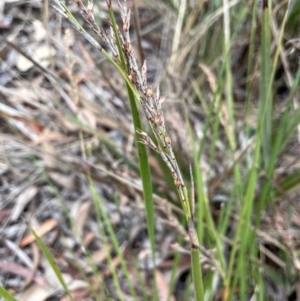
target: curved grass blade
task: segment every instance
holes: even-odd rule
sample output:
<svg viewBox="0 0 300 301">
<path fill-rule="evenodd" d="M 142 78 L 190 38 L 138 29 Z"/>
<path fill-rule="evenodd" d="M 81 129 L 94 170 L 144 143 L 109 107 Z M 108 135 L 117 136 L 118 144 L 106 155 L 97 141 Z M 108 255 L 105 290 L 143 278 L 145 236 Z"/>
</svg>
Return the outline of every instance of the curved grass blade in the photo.
<svg viewBox="0 0 300 301">
<path fill-rule="evenodd" d="M 40 237 L 37 234 L 34 230 L 29 224 L 28 227 L 28 228 L 35 238 L 38 245 L 42 251 L 45 257 L 51 266 L 58 279 L 64 290 L 70 299 L 70 300 L 74 301 L 74 300 L 66 282 L 65 281 L 61 272 L 53 257 L 51 253 Z"/>
<path fill-rule="evenodd" d="M 131 279 L 130 276 L 123 254 L 121 250 L 115 234 L 110 220 L 104 208 L 103 203 L 100 197 L 96 192 L 95 188 L 93 184 L 90 176 L 88 176 L 88 179 L 90 188 L 92 195 L 93 201 L 95 206 L 99 212 L 99 219 L 102 217 L 103 220 L 107 229 L 114 248 L 120 261 L 121 266 L 125 276 L 130 292 L 134 300 L 138 300 L 138 298 Z M 99 224 L 102 221 L 98 220 Z"/>
<path fill-rule="evenodd" d="M 9 301 L 16 301 L 18 300 L 13 297 L 15 296 L 13 296 L 2 286 L 0 286 L 0 296 L 4 298 L 4 300 Z"/>
</svg>

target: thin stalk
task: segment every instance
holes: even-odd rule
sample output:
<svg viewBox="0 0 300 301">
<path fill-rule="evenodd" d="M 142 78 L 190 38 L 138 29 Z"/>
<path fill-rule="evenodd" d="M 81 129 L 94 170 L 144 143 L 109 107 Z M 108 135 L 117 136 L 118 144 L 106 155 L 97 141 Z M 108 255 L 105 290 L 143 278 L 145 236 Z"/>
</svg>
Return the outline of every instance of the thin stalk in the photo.
<svg viewBox="0 0 300 301">
<path fill-rule="evenodd" d="M 231 283 L 233 274 L 233 268 L 237 256 L 238 258 L 238 262 L 246 261 L 244 254 L 246 246 L 250 243 L 248 240 L 249 225 L 255 191 L 255 188 L 258 176 L 258 172 L 257 167 L 259 162 L 260 156 L 260 131 L 257 132 L 256 138 L 256 142 L 254 155 L 252 168 L 251 170 L 246 192 L 243 203 L 234 239 L 229 261 L 228 270 L 226 274 L 225 283 L 225 290 L 229 291 L 228 298 L 225 300 L 231 300 L 232 295 L 235 287 L 231 287 Z M 240 273 L 236 273 L 236 277 L 238 277 Z M 237 255 L 238 246 L 239 248 L 239 252 Z M 240 246 L 238 245 L 240 241 Z"/>
<path fill-rule="evenodd" d="M 107 213 L 104 208 L 103 203 L 100 197 L 96 192 L 93 184 L 90 177 L 89 178 L 90 188 L 94 197 L 103 219 L 107 229 L 115 251 L 117 255 L 120 260 L 120 263 L 126 279 L 131 295 L 134 299 L 134 300 L 138 300 L 138 298 L 132 282 L 132 280 L 127 267 L 123 254 L 121 250 L 115 234 L 108 216 Z"/>
<path fill-rule="evenodd" d="M 264 89 L 266 89 L 266 93 L 264 97 L 272 103 L 272 88 L 274 80 L 277 65 L 280 52 L 281 44 L 285 27 L 288 17 L 288 11 L 286 11 L 282 24 L 278 40 L 278 46 L 277 46 L 273 62 L 272 71 L 270 65 L 265 72 L 271 71 L 269 77 L 269 81 L 265 83 L 268 86 L 264 86 Z M 281 142 L 277 136 L 276 138 L 268 148 L 272 147 L 269 151 L 267 159 L 268 161 L 263 163 L 267 174 L 269 178 L 272 178 L 275 167 L 276 160 L 279 153 L 281 149 Z M 268 179 L 266 179 L 263 186 L 258 208 L 258 213 L 259 215 L 267 199 L 269 199 L 271 186 Z M 265 46 L 265 48 L 268 44 L 265 45 L 265 43 L 270 43 L 269 39 L 269 33 L 264 33 L 265 31 L 270 31 L 270 28 L 266 25 L 270 23 L 269 16 L 270 12 L 269 12 L 268 6 L 264 8 L 263 16 L 263 20 L 266 28 L 263 28 L 263 33 L 263 38 L 267 39 L 267 42 L 262 41 L 262 47 Z M 270 104 L 263 109 L 266 111 L 266 114 L 269 114 L 268 110 L 270 110 Z M 268 53 L 261 52 L 265 56 L 261 58 L 264 59 L 269 60 L 269 57 L 265 57 Z M 280 129 L 286 128 L 287 124 L 280 127 Z M 272 133 L 271 131 L 269 140 L 273 139 L 272 138 Z M 290 121 L 286 120 L 288 124 L 288 122 Z M 264 136 L 261 138 L 264 139 Z M 285 119 L 282 120 L 285 121 Z"/>
<path fill-rule="evenodd" d="M 110 271 L 112 275 L 113 282 L 115 287 L 117 296 L 120 300 L 124 300 L 124 295 L 123 295 L 119 280 L 117 276 L 115 268 L 113 265 L 113 263 L 109 248 L 107 237 L 103 226 L 102 219 L 101 204 L 101 200 L 100 202 L 99 197 L 95 190 L 95 189 L 91 181 L 91 178 L 88 174 L 89 185 L 92 194 L 92 198 L 94 205 L 100 235 L 103 240 L 103 247 L 106 252 L 107 259 Z"/>
<path fill-rule="evenodd" d="M 188 118 L 187 109 L 185 105 L 185 112 L 186 122 L 188 129 L 192 145 L 194 164 L 195 182 L 198 194 L 198 206 L 197 213 L 198 221 L 197 234 L 197 238 L 198 236 L 201 244 L 203 239 L 204 233 L 204 218 L 208 225 L 207 225 L 209 237 L 211 238 L 210 241 L 214 241 L 217 249 L 216 256 L 218 258 L 219 262 L 218 272 L 224 277 L 225 265 L 225 261 L 224 256 L 222 250 L 222 243 L 216 229 L 209 207 L 208 199 L 207 194 L 205 191 L 202 172 L 201 167 L 199 169 L 198 157 L 198 153 L 196 150 L 195 142 L 191 128 Z M 198 277 L 201 276 L 201 283 L 202 281 L 202 274 L 193 274 L 193 277 Z M 194 278 L 193 278 L 195 287 L 197 285 L 195 282 Z M 201 293 L 201 288 L 199 288 L 199 293 Z M 204 288 L 208 290 L 208 287 Z"/>
<path fill-rule="evenodd" d="M 231 63 L 230 52 L 230 7 L 227 0 L 223 0 L 224 20 L 224 47 L 225 69 L 225 90 L 227 102 L 228 115 L 228 119 L 229 123 L 227 128 L 225 128 L 228 138 L 231 149 L 234 152 L 236 148 L 236 144 L 234 132 L 233 102 L 232 83 Z"/>
<path fill-rule="evenodd" d="M 45 257 L 50 265 L 56 276 L 63 288 L 66 293 L 70 299 L 72 301 L 74 301 L 73 297 L 68 287 L 68 285 L 65 281 L 61 272 L 50 251 L 41 239 L 30 225 L 28 225 L 28 227 L 30 231 L 33 235 L 39 247 L 42 251 Z"/>
<path fill-rule="evenodd" d="M 142 130 L 142 125 L 139 116 L 134 93 L 135 89 L 126 81 L 126 86 L 131 108 L 132 115 L 135 132 L 135 138 L 136 146 L 138 150 L 138 154 L 140 167 L 140 171 L 142 182 L 144 199 L 146 208 L 147 218 L 147 223 L 148 231 L 151 243 L 152 252 L 154 264 L 155 266 L 155 255 L 154 218 L 154 213 L 152 193 L 152 183 L 149 164 L 147 151 L 145 145 L 139 143 L 139 136 L 136 130 Z M 124 72 L 129 72 L 128 68 L 124 54 L 124 50 L 122 48 L 117 26 L 115 19 L 114 13 L 111 4 L 108 0 L 108 5 L 110 17 L 112 24 L 121 61 L 121 65 Z M 139 100 L 140 96 L 138 95 L 137 99 Z"/>
<path fill-rule="evenodd" d="M 191 252 L 191 258 L 192 272 L 194 287 L 196 300 L 203 301 L 204 299 L 204 291 L 202 277 L 201 269 L 202 271 L 200 260 L 200 253 L 198 248 L 194 248 L 192 245 Z"/>
<path fill-rule="evenodd" d="M 132 115 L 135 132 L 135 141 L 138 152 L 141 180 L 142 178 L 143 193 L 146 210 L 147 227 L 151 245 L 153 264 L 154 268 L 156 266 L 155 261 L 155 230 L 154 213 L 153 198 L 152 196 L 153 192 L 151 176 L 148 158 L 147 150 L 145 145 L 139 142 L 139 137 L 138 130 L 142 130 L 142 124 L 139 115 L 134 93 L 135 89 L 133 88 L 126 81 L 126 86 L 131 108 Z M 114 32 L 119 53 L 121 60 L 121 65 L 124 72 L 129 72 L 124 53 L 125 50 L 122 47 L 118 30 L 113 10 L 112 9 L 111 2 L 107 1 L 108 6 L 109 10 L 110 18 Z M 155 268 L 153 272 L 154 282 L 154 296 L 155 300 L 158 300 L 157 290 L 156 286 L 155 275 Z M 140 96 L 136 97 L 139 101 Z"/>
</svg>

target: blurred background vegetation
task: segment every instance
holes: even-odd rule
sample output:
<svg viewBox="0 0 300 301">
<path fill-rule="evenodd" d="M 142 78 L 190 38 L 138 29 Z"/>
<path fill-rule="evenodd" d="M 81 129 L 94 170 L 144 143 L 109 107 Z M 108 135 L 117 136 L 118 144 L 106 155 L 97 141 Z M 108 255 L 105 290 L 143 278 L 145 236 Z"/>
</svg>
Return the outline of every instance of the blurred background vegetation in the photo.
<svg viewBox="0 0 300 301">
<path fill-rule="evenodd" d="M 129 99 L 124 80 L 114 65 L 73 28 L 69 21 L 55 10 L 51 0 L 3 0 L 0 4 L 0 176 L 0 296 L 7 300 L 163 300 L 195 300 L 191 271 L 189 238 L 184 215 L 171 174 L 162 160 L 154 151 L 148 149 L 154 213 L 149 219 L 145 206 L 142 182 Z M 201 248 L 203 300 L 300 300 L 299 263 L 300 214 L 299 187 L 300 110 L 299 105 L 300 1 L 211 0 L 143 1 L 134 0 L 127 3 L 131 13 L 131 42 L 140 68 L 146 59 L 148 86 L 167 96 L 162 112 L 187 189 L 191 189 L 190 165 L 192 166 L 195 190 L 195 221 Z M 106 1 L 93 1 L 93 12 L 96 21 L 109 35 L 111 18 Z M 65 4 L 81 26 L 111 55 L 109 48 L 90 30 L 75 2 L 66 0 Z M 116 0 L 111 2 L 117 23 L 122 31 L 121 9 Z M 148 234 L 152 222 L 154 226 L 155 267 L 152 260 L 151 239 Z M 138 104 L 143 130 L 154 139 L 142 110 Z"/>
</svg>

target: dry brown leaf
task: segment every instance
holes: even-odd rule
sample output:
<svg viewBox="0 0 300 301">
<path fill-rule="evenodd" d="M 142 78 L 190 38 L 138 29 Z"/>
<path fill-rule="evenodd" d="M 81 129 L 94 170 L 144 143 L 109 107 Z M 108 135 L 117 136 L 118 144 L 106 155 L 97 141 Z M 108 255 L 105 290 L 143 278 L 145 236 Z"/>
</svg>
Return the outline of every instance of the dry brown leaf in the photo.
<svg viewBox="0 0 300 301">
<path fill-rule="evenodd" d="M 16 83 L 16 86 L 18 87 L 11 87 L 9 90 L 9 94 L 11 98 L 11 102 L 15 102 L 19 104 L 23 104 L 25 102 L 29 102 L 33 103 L 36 101 L 38 101 L 38 95 L 36 90 L 34 89 L 30 89 L 24 85 L 25 86 L 17 86 L 20 84 Z M 28 108 L 23 107 L 22 109 L 24 110 L 21 110 L 27 112 L 29 111 Z"/>
<path fill-rule="evenodd" d="M 25 266 L 32 269 L 34 265 L 33 261 L 32 260 L 23 249 L 19 247 L 19 245 L 14 242 L 10 240 L 6 239 L 7 240 L 4 240 L 6 246 L 13 252 L 15 257 L 18 258 L 18 262 L 22 263 L 20 264 L 25 264 Z"/>
<path fill-rule="evenodd" d="M 300 227 L 300 218 L 297 214 L 293 214 L 292 217 L 292 222 L 299 227 Z"/>
<path fill-rule="evenodd" d="M 48 175 L 50 178 L 52 180 L 57 184 L 67 189 L 73 189 L 75 185 L 75 179 L 73 175 L 66 175 L 61 173 L 55 172 L 48 172 Z"/>
<path fill-rule="evenodd" d="M 32 22 L 34 29 L 34 41 L 40 41 L 46 38 L 47 34 L 47 32 L 43 24 L 40 20 L 34 19 Z"/>
<path fill-rule="evenodd" d="M 0 260 L 0 270 L 13 274 L 17 275 L 23 278 L 25 278 L 30 274 L 30 270 L 19 264 L 11 262 L 3 261 Z M 45 280 L 42 276 L 38 275 L 35 275 L 34 277 L 34 281 L 41 286 L 46 287 L 47 287 L 47 284 Z"/>
<path fill-rule="evenodd" d="M 32 119 L 24 118 L 9 118 L 8 120 L 10 124 L 11 124 L 17 128 L 23 134 L 30 139 L 34 141 L 35 140 L 39 137 L 41 130 L 42 132 L 43 127 L 36 121 Z"/>
<path fill-rule="evenodd" d="M 97 264 L 101 263 L 107 259 L 107 252 L 110 252 L 112 248 L 110 245 L 108 250 L 105 250 L 105 248 L 102 248 L 94 252 L 93 252 L 91 257 L 93 262 L 96 264 Z"/>
<path fill-rule="evenodd" d="M 28 119 L 23 118 L 22 120 L 27 127 L 28 127 L 29 131 L 31 131 L 37 134 L 38 136 L 43 131 L 44 127 L 37 121 L 33 119 Z"/>
<path fill-rule="evenodd" d="M 72 291 L 80 289 L 84 289 L 88 287 L 88 285 L 84 280 L 76 279 L 71 279 L 71 275 L 65 274 L 65 280 L 66 280 L 70 279 L 70 281 L 68 283 L 68 287 L 70 291 Z"/>
<path fill-rule="evenodd" d="M 92 242 L 95 237 L 95 234 L 93 232 L 89 232 L 85 234 L 84 239 L 84 245 L 87 246 Z"/>
<path fill-rule="evenodd" d="M 1 210 L 0 213 L 0 223 L 2 223 L 6 218 L 10 216 L 11 212 L 11 209 L 3 209 L 5 210 Z"/>
<path fill-rule="evenodd" d="M 23 290 L 28 286 L 31 284 L 38 269 L 39 264 L 40 260 L 40 252 L 39 248 L 36 243 L 34 243 L 30 246 L 32 246 L 32 255 L 34 263 L 30 273 L 27 276 L 27 278 L 24 284 L 22 285 L 21 290 Z"/>
<path fill-rule="evenodd" d="M 67 139 L 67 137 L 61 133 L 57 132 L 54 132 L 47 128 L 44 128 L 44 129 L 40 135 L 39 138 L 34 141 L 35 144 L 40 144 L 44 142 L 55 141 L 66 141 Z"/>
<path fill-rule="evenodd" d="M 163 274 L 157 269 L 155 275 L 156 275 L 155 280 L 156 278 L 156 283 L 158 291 L 159 299 L 161 301 L 167 301 L 168 299 L 169 293 L 169 287 L 168 283 L 165 278 Z M 176 301 L 175 297 L 173 296 L 172 295 L 169 299 L 171 301 Z"/>
<path fill-rule="evenodd" d="M 28 71 L 28 70 L 34 66 L 33 62 L 32 62 L 25 57 L 19 53 L 17 54 L 16 63 L 16 67 L 22 72 Z"/>
<path fill-rule="evenodd" d="M 28 269 L 21 265 L 17 263 L 12 262 L 2 261 L 0 259 L 0 270 L 13 274 L 20 276 L 23 278 L 25 278 L 29 272 L 29 269 Z"/>
<path fill-rule="evenodd" d="M 62 116 L 58 116 L 59 118 L 59 120 L 63 127 L 64 128 L 70 131 L 74 132 L 78 130 L 79 128 L 79 126 L 73 122 L 68 120 Z"/>
<path fill-rule="evenodd" d="M 83 203 L 79 202 L 75 203 L 71 211 L 71 216 L 75 222 L 74 223 L 72 229 L 72 231 L 75 237 L 79 236 L 78 235 L 82 236 L 84 226 L 89 215 L 90 208 L 92 204 L 92 202 L 90 201 L 88 201 Z"/>
<path fill-rule="evenodd" d="M 38 81 L 34 86 L 35 87 L 30 86 L 30 87 L 27 86 L 23 83 L 19 83 L 17 82 L 15 83 L 16 87 L 13 87 L 9 88 L 9 94 L 11 97 L 11 101 L 17 102 L 21 104 L 25 102 L 28 103 L 33 104 L 31 105 L 36 106 L 36 102 L 39 107 L 40 107 L 40 102 L 43 101 L 46 103 L 48 103 L 50 99 L 55 99 L 55 92 L 52 90 L 47 89 L 42 87 L 43 86 L 38 85 Z M 28 112 L 31 110 L 27 107 L 23 107 L 23 111 Z"/>
<path fill-rule="evenodd" d="M 46 44 L 42 44 L 32 51 L 34 54 L 34 58 L 40 65 L 44 67 L 48 67 L 49 66 L 51 57 L 53 57 L 56 53 L 55 49 L 53 47 L 49 46 Z M 21 72 L 25 72 L 27 71 L 34 66 L 34 63 L 26 58 L 22 54 L 18 53 L 16 61 L 16 66 Z"/>
<path fill-rule="evenodd" d="M 71 295 L 73 299 L 73 301 L 80 301 L 85 300 L 85 298 L 89 297 L 91 293 L 91 290 L 89 289 L 76 289 L 78 290 L 73 290 L 71 293 Z M 64 297 L 59 300 L 61 301 L 71 301 L 71 300 L 68 296 L 64 296 Z"/>
<path fill-rule="evenodd" d="M 56 158 L 56 152 L 54 146 L 50 143 L 46 141 L 44 141 L 42 145 L 43 151 L 43 159 L 46 167 L 52 168 L 56 168 L 60 167 L 60 164 Z"/>
<path fill-rule="evenodd" d="M 29 186 L 28 188 L 21 192 L 17 199 L 14 207 L 12 211 L 11 218 L 12 221 L 16 221 L 19 217 L 22 212 L 26 206 L 35 196 L 38 192 L 38 188 L 37 187 L 32 185 L 33 186 Z"/>
<path fill-rule="evenodd" d="M 200 63 L 199 62 L 199 66 L 206 75 L 211 89 L 213 93 L 216 91 L 217 85 L 217 79 L 215 75 L 211 69 L 207 65 Z"/>
<path fill-rule="evenodd" d="M 92 111 L 87 108 L 83 108 L 82 110 L 81 108 L 81 112 L 84 118 L 86 123 L 93 129 L 96 129 L 97 125 L 97 119 L 95 115 Z"/>
<path fill-rule="evenodd" d="M 5 104 L 0 102 L 0 113 L 1 111 L 4 115 L 12 117 L 25 117 L 26 115 L 26 114 L 15 109 Z"/>
<path fill-rule="evenodd" d="M 116 121 L 111 118 L 103 116 L 101 116 L 101 118 L 99 120 L 99 124 L 104 127 L 111 129 L 116 129 L 120 127 Z"/>
<path fill-rule="evenodd" d="M 42 224 L 38 227 L 39 228 L 34 229 L 37 235 L 40 237 L 44 235 L 48 232 L 54 229 L 57 225 L 57 221 L 53 219 L 48 219 Z M 31 233 L 29 233 L 22 239 L 19 245 L 21 247 L 22 247 L 26 246 L 36 240 L 33 234 Z"/>
<path fill-rule="evenodd" d="M 31 285 L 28 289 L 23 292 L 18 296 L 17 300 L 22 301 L 43 301 L 47 299 L 54 291 L 54 289 L 50 288 L 45 288 L 37 284 Z"/>
</svg>

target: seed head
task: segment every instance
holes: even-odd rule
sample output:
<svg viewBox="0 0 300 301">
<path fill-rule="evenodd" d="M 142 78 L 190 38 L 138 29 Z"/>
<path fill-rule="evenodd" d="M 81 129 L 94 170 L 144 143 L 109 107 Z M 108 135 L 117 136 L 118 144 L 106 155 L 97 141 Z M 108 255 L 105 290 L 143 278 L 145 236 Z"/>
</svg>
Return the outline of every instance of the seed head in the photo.
<svg viewBox="0 0 300 301">
<path fill-rule="evenodd" d="M 154 97 L 154 94 L 151 88 L 148 88 L 146 92 L 146 96 L 150 97 Z"/>
</svg>

